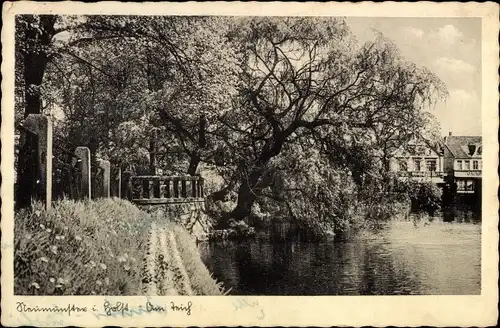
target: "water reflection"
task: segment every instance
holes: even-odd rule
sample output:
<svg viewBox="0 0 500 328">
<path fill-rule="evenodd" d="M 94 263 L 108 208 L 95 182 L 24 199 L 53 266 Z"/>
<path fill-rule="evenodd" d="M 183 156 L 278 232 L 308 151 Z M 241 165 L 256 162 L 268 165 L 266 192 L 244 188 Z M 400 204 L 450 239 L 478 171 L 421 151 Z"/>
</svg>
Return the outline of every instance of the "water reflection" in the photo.
<svg viewBox="0 0 500 328">
<path fill-rule="evenodd" d="M 260 295 L 370 295 L 403 294 L 446 294 L 451 295 L 480 293 L 480 225 L 473 215 L 467 215 L 448 223 L 449 217 L 444 215 L 440 217 L 412 217 L 391 223 L 388 228 L 376 233 L 365 233 L 347 241 L 333 243 L 332 241 L 312 242 L 304 242 L 294 234 L 295 238 L 279 233 L 279 239 L 271 238 L 269 233 L 261 231 L 255 240 L 205 244 L 199 245 L 203 260 L 218 280 L 222 281 L 227 288 L 232 288 L 231 294 Z"/>
</svg>

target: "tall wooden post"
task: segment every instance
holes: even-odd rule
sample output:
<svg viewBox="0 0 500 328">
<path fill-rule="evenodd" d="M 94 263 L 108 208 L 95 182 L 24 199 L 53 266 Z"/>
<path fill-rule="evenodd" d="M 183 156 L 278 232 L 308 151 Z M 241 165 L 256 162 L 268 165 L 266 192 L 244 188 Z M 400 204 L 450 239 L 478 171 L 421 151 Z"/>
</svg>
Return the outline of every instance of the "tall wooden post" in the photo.
<svg viewBox="0 0 500 328">
<path fill-rule="evenodd" d="M 76 155 L 81 159 L 82 177 L 82 193 L 83 199 L 91 199 L 91 166 L 90 149 L 86 147 L 77 147 L 75 151 L 75 155 Z"/>
<path fill-rule="evenodd" d="M 37 165 L 36 189 L 35 193 L 37 198 L 44 201 L 47 209 L 50 209 L 52 197 L 52 121 L 44 115 L 40 114 L 29 114 L 23 125 L 27 129 L 37 134 L 38 143 L 37 144 L 37 163 L 33 163 L 32 165 Z"/>
<path fill-rule="evenodd" d="M 119 181 L 117 183 L 118 187 L 118 198 L 121 198 L 122 179 L 121 168 L 118 168 L 118 171 L 116 179 Z"/>
<path fill-rule="evenodd" d="M 110 172 L 111 166 L 109 161 L 100 159 L 97 161 L 99 166 L 103 171 L 102 188 L 102 193 L 101 197 L 108 198 L 110 197 Z"/>
</svg>

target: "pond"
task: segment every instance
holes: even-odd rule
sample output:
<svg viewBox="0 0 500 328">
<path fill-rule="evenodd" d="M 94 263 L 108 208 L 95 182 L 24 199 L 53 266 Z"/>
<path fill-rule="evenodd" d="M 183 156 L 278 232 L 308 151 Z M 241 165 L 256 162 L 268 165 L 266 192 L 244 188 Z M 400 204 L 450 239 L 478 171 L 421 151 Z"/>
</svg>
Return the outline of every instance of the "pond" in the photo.
<svg viewBox="0 0 500 328">
<path fill-rule="evenodd" d="M 375 233 L 364 232 L 346 241 L 325 240 L 320 242 L 305 242 L 294 236 L 287 236 L 281 241 L 271 241 L 269 232 L 263 231 L 253 240 L 204 243 L 199 245 L 203 261 L 218 281 L 222 281 L 226 289 L 230 289 L 229 295 L 395 295 L 399 294 L 434 295 L 479 295 L 481 290 L 481 220 L 470 212 L 456 217 L 433 217 L 425 219 L 413 216 L 406 220 L 393 221 L 384 229 Z"/>
</svg>

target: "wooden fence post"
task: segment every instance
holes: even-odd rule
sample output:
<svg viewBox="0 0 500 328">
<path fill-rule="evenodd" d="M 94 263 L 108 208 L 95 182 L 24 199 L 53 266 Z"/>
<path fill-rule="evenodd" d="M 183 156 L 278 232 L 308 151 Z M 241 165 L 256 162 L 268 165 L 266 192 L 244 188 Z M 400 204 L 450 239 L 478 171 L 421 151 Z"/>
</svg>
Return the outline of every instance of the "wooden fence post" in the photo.
<svg viewBox="0 0 500 328">
<path fill-rule="evenodd" d="M 76 147 L 75 154 L 81 159 L 82 175 L 82 194 L 84 199 L 86 198 L 91 199 L 91 166 L 90 149 L 86 147 Z"/>
<path fill-rule="evenodd" d="M 38 138 L 37 151 L 38 154 L 37 161 L 38 170 L 36 179 L 37 183 L 37 197 L 45 202 L 46 209 L 50 209 L 52 197 L 52 121 L 46 116 L 42 114 L 30 114 L 24 122 L 23 126 L 29 130 L 35 132 Z"/>
<path fill-rule="evenodd" d="M 118 198 L 121 198 L 122 179 L 121 168 L 118 168 L 117 178 L 116 178 L 118 181 Z"/>
<path fill-rule="evenodd" d="M 109 198 L 110 196 L 110 167 L 111 169 L 110 161 L 106 160 L 99 159 L 97 162 L 98 162 L 98 166 L 103 170 L 102 189 L 102 194 L 101 196 L 105 198 Z"/>
</svg>

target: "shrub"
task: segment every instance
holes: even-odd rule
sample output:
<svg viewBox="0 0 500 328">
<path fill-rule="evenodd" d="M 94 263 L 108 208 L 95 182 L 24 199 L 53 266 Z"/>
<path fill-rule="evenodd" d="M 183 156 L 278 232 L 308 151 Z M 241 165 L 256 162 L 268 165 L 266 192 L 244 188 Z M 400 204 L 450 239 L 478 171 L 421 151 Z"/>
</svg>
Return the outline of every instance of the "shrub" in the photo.
<svg viewBox="0 0 500 328">
<path fill-rule="evenodd" d="M 146 253 L 147 231 L 150 225 L 150 217 L 128 201 L 114 198 L 88 201 L 79 201 L 63 200 L 55 202 L 50 210 L 46 211 L 41 203 L 34 203 L 31 209 L 19 211 L 15 216 L 14 286 L 16 295 L 140 295 L 141 271 L 144 257 Z"/>
<path fill-rule="evenodd" d="M 425 211 L 429 213 L 433 213 L 441 208 L 441 203 L 442 193 L 441 189 L 432 183 L 421 183 L 416 194 L 416 197 L 411 198 L 416 202 L 419 209 Z"/>
<path fill-rule="evenodd" d="M 352 225 L 356 230 L 363 229 L 376 230 L 385 227 L 389 221 L 396 217 L 404 214 L 409 211 L 409 200 L 408 198 L 386 193 L 378 193 L 358 201 L 354 217 L 355 219 Z"/>
<path fill-rule="evenodd" d="M 442 190 L 438 186 L 433 183 L 429 182 L 420 182 L 412 180 L 407 180 L 403 181 L 398 181 L 395 185 L 395 191 L 407 195 L 411 200 L 413 208 L 420 211 L 425 211 L 429 213 L 433 213 L 441 208 Z"/>
<path fill-rule="evenodd" d="M 213 220 L 216 228 L 224 228 L 228 227 L 228 219 L 230 218 L 232 210 L 236 207 L 236 202 L 232 201 L 214 201 L 208 198 L 205 203 L 206 212 L 209 217 Z"/>
</svg>

